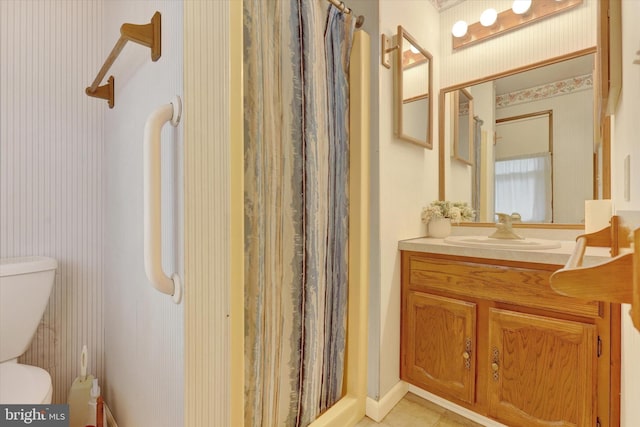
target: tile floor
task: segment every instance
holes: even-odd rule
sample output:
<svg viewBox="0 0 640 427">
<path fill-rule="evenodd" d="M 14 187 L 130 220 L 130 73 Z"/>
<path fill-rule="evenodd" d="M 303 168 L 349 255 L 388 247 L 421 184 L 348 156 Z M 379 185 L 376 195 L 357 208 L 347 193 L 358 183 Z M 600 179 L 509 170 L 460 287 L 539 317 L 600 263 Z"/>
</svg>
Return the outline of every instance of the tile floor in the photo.
<svg viewBox="0 0 640 427">
<path fill-rule="evenodd" d="M 478 424 L 411 393 L 407 393 L 404 397 L 379 424 L 370 419 L 366 418 L 359 422 L 355 427 L 371 427 L 375 426 L 394 427 L 482 427 Z"/>
</svg>

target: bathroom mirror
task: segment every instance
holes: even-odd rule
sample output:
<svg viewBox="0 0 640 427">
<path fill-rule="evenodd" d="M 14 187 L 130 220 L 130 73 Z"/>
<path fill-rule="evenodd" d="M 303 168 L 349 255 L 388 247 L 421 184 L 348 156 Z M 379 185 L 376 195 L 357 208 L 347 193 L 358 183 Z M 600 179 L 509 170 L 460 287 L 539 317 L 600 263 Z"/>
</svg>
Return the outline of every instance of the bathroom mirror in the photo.
<svg viewBox="0 0 640 427">
<path fill-rule="evenodd" d="M 398 30 L 396 38 L 398 45 L 395 56 L 394 79 L 395 94 L 394 98 L 395 132 L 396 137 L 432 149 L 432 113 L 433 109 L 432 82 L 432 56 L 423 48 L 417 42 L 402 26 L 398 26 Z"/>
<path fill-rule="evenodd" d="M 451 113 L 452 120 L 453 152 L 453 158 L 469 165 L 473 165 L 473 139 L 474 125 L 473 98 L 469 92 L 463 88 L 449 93 L 453 98 L 450 103 L 453 110 Z"/>
<path fill-rule="evenodd" d="M 584 222 L 584 200 L 602 198 L 602 183 L 609 171 L 602 159 L 607 149 L 596 134 L 599 124 L 594 122 L 595 105 L 593 70 L 595 52 L 595 47 L 520 69 L 442 89 L 439 96 L 440 126 L 440 199 L 468 202 L 477 212 L 476 222 L 495 223 L 496 202 L 500 199 L 503 206 L 511 206 L 509 213 L 516 212 L 522 214 L 541 200 L 550 205 L 542 217 L 538 214 L 533 217 L 523 215 L 523 222 L 554 224 L 580 224 Z M 460 113 L 455 117 L 455 105 L 461 106 L 458 94 L 467 91 L 473 102 L 473 121 L 468 125 L 477 128 L 472 134 L 467 155 L 465 142 L 455 144 L 455 132 L 462 129 L 451 127 L 453 122 L 460 119 Z M 500 198 L 496 193 L 497 175 L 507 173 L 499 179 L 514 181 L 526 175 L 528 187 L 517 187 L 512 196 L 500 189 Z M 515 163 L 534 162 L 534 158 L 544 158 L 543 165 L 527 171 L 516 169 Z M 508 149 L 526 147 L 512 152 L 502 153 L 507 137 L 511 142 Z M 506 159 L 512 161 L 506 172 L 499 162 Z M 534 180 L 535 175 L 547 177 Z"/>
</svg>

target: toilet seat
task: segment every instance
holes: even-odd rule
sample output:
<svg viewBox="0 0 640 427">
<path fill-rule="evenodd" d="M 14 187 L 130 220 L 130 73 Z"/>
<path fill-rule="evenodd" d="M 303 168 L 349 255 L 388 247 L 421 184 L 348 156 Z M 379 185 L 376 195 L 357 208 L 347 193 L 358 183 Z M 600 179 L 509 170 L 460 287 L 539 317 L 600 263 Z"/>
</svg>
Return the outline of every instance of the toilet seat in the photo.
<svg viewBox="0 0 640 427">
<path fill-rule="evenodd" d="M 21 364 L 13 362 L 0 363 L 0 404 L 47 404 L 51 403 L 52 391 L 52 384 L 50 374 L 45 370 L 35 366 Z"/>
</svg>

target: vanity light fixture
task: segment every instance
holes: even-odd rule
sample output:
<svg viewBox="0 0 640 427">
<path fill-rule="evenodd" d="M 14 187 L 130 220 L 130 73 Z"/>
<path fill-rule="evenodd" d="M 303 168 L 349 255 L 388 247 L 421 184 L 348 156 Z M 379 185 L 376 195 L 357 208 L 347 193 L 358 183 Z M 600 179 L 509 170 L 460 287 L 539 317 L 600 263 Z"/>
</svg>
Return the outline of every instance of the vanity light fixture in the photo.
<svg viewBox="0 0 640 427">
<path fill-rule="evenodd" d="M 485 27 L 490 27 L 496 23 L 498 14 L 496 10 L 492 8 L 491 8 L 484 10 L 480 17 L 480 23 Z"/>
<path fill-rule="evenodd" d="M 515 14 L 520 15 L 526 14 L 530 9 L 531 8 L 532 0 L 514 0 L 513 4 L 511 9 Z"/>
<path fill-rule="evenodd" d="M 453 26 L 452 29 L 452 33 L 454 37 L 461 38 L 465 36 L 467 34 L 468 26 L 466 22 L 462 20 L 458 20 Z"/>
<path fill-rule="evenodd" d="M 514 0 L 510 9 L 496 13 L 495 9 L 488 9 L 483 12 L 479 22 L 468 25 L 465 21 L 459 20 L 452 27 L 452 48 L 455 50 L 519 28 L 528 24 L 565 11 L 582 4 L 584 0 Z"/>
</svg>

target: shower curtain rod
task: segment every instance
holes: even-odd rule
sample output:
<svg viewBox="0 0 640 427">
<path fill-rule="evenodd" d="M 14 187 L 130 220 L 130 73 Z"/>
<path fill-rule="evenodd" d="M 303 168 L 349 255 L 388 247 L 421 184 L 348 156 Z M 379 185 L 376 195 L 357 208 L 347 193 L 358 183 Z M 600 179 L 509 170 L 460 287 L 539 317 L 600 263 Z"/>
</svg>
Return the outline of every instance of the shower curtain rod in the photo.
<svg viewBox="0 0 640 427">
<path fill-rule="evenodd" d="M 341 12 L 354 15 L 352 9 L 348 8 L 344 3 L 343 1 L 337 0 L 326 0 L 330 3 L 337 7 Z M 364 22 L 365 17 L 361 15 L 357 15 L 359 16 L 356 16 L 356 28 L 361 28 Z"/>
</svg>

